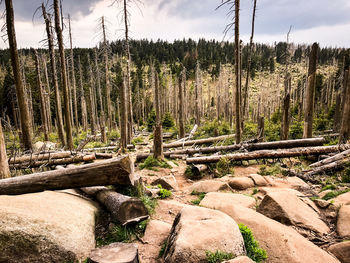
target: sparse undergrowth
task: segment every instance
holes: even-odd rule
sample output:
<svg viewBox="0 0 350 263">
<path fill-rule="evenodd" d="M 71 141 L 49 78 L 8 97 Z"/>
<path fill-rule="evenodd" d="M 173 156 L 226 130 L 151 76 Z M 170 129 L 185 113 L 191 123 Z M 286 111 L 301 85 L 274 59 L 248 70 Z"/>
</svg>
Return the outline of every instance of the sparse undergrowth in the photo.
<svg viewBox="0 0 350 263">
<path fill-rule="evenodd" d="M 191 203 L 195 205 L 199 205 L 199 204 L 204 198 L 206 193 L 202 192 L 200 192 L 192 191 L 191 195 L 196 195 L 199 197 L 196 199 L 191 201 Z"/>
<path fill-rule="evenodd" d="M 197 174 L 193 172 L 193 167 L 192 165 L 188 165 L 186 168 L 185 173 L 186 177 L 193 180 L 197 180 L 202 178 L 203 177 L 203 173 L 201 171 L 198 175 L 198 172 Z"/>
<path fill-rule="evenodd" d="M 222 177 L 228 174 L 234 174 L 234 169 L 231 165 L 231 164 L 230 160 L 224 157 L 219 160 L 216 165 L 216 171 L 215 176 L 218 177 Z"/>
<path fill-rule="evenodd" d="M 282 170 L 280 164 L 276 163 L 276 164 L 271 165 L 273 166 L 262 165 L 257 173 L 263 176 L 273 175 L 277 175 L 282 173 Z"/>
<path fill-rule="evenodd" d="M 160 160 L 157 159 L 152 156 L 149 156 L 144 162 L 139 165 L 140 170 L 141 169 L 146 169 L 144 168 L 151 170 L 157 171 L 158 169 L 155 167 L 166 168 L 171 168 L 171 167 L 166 161 Z"/>
<path fill-rule="evenodd" d="M 158 255 L 158 259 L 159 258 L 163 257 L 164 254 L 167 246 L 167 241 L 165 241 L 162 245 Z"/>
<path fill-rule="evenodd" d="M 208 251 L 206 251 L 206 258 L 208 263 L 219 263 L 225 260 L 229 260 L 234 258 L 235 256 L 234 254 L 221 251 L 218 251 L 218 250 L 214 252 Z"/>
<path fill-rule="evenodd" d="M 346 189 L 344 190 L 336 191 L 332 191 L 326 194 L 322 199 L 327 200 L 333 199 L 334 198 L 342 194 L 346 193 L 350 191 L 350 189 Z"/>
<path fill-rule="evenodd" d="M 243 224 L 239 224 L 239 228 L 244 240 L 245 248 L 246 248 L 247 256 L 254 261 L 258 263 L 263 261 L 263 260 L 267 259 L 267 253 L 264 249 L 260 248 L 259 243 L 256 241 L 250 228 L 249 228 Z"/>
<path fill-rule="evenodd" d="M 172 194 L 173 193 L 169 190 L 165 189 L 159 184 L 156 186 L 160 189 L 159 193 L 159 197 L 162 199 L 164 199 L 171 196 Z"/>
</svg>

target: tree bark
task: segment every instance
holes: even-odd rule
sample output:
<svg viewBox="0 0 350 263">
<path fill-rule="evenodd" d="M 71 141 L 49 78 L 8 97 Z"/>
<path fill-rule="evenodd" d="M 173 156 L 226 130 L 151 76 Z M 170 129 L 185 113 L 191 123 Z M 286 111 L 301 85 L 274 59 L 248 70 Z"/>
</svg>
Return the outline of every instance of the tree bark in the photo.
<svg viewBox="0 0 350 263">
<path fill-rule="evenodd" d="M 182 81 L 179 78 L 178 88 L 179 86 L 179 97 L 178 104 L 179 102 L 178 111 L 178 115 L 179 121 L 178 119 L 179 125 L 179 136 L 180 138 L 184 138 L 185 136 L 184 117 L 184 101 L 183 84 L 182 82 L 185 81 L 186 81 L 186 76 L 184 77 L 182 77 Z M 182 76 L 185 75 L 185 70 L 184 68 L 182 75 Z M 165 145 L 162 147 L 166 149 Z"/>
<path fill-rule="evenodd" d="M 314 111 L 314 100 L 315 94 L 316 76 L 317 62 L 318 52 L 318 48 L 319 48 L 317 43 L 313 43 L 311 51 L 309 57 L 309 61 L 308 78 L 306 91 L 305 98 L 304 123 L 304 127 L 303 138 L 311 138 L 312 136 L 313 113 Z"/>
<path fill-rule="evenodd" d="M 152 77 L 153 77 L 155 81 L 154 92 L 154 105 L 156 113 L 156 121 L 154 129 L 154 136 L 153 147 L 154 155 L 153 153 L 154 158 L 159 159 L 163 159 L 164 157 L 163 155 L 162 128 L 160 113 L 160 103 L 161 97 L 160 99 L 159 84 L 159 79 L 158 74 L 159 73 L 155 72 L 153 65 L 152 68 Z"/>
<path fill-rule="evenodd" d="M 289 133 L 290 113 L 290 92 L 291 82 L 291 78 L 290 74 L 287 73 L 286 75 L 285 82 L 285 92 L 283 100 L 283 104 L 281 128 L 281 140 L 287 140 L 288 138 Z"/>
<path fill-rule="evenodd" d="M 64 134 L 64 130 L 62 112 L 61 100 L 58 82 L 56 67 L 55 51 L 52 32 L 51 19 L 47 13 L 45 7 L 44 2 L 42 5 L 42 9 L 44 20 L 45 20 L 46 30 L 48 41 L 48 45 L 50 60 L 51 70 L 55 92 L 55 96 L 56 116 L 58 133 L 61 143 L 63 147 L 66 145 L 66 142 Z"/>
<path fill-rule="evenodd" d="M 341 159 L 343 159 L 349 156 L 350 156 L 350 149 L 339 153 L 327 158 L 315 163 L 311 164 L 310 167 L 317 167 L 321 166 L 337 161 Z"/>
<path fill-rule="evenodd" d="M 63 151 L 63 152 L 43 153 L 38 153 L 28 154 L 16 157 L 17 156 L 11 157 L 8 160 L 9 165 L 10 164 L 18 164 L 26 162 L 31 162 L 45 160 L 53 159 L 57 159 L 68 158 L 72 156 L 72 152 L 70 151 Z"/>
<path fill-rule="evenodd" d="M 29 193 L 39 192 L 47 190 L 57 190 L 93 186 L 112 185 L 114 184 L 130 186 L 135 184 L 138 179 L 133 173 L 133 163 L 128 156 L 124 156 L 98 162 L 65 169 L 55 170 L 46 172 L 30 174 L 17 177 L 0 180 L 0 195 L 15 195 Z"/>
<path fill-rule="evenodd" d="M 121 194 L 102 186 L 103 187 L 91 187 L 81 188 L 81 190 L 87 194 L 96 198 L 100 203 L 104 205 L 111 214 L 114 219 L 124 226 L 132 223 L 136 223 L 144 220 L 149 217 L 147 209 L 143 203 L 140 199 L 127 196 Z"/>
<path fill-rule="evenodd" d="M 81 65 L 80 56 L 78 56 L 79 70 L 80 87 L 81 103 L 81 118 L 83 126 L 84 131 L 87 132 L 88 128 L 87 113 L 86 102 L 84 89 L 83 82 L 82 70 Z"/>
<path fill-rule="evenodd" d="M 208 156 L 188 158 L 186 159 L 187 164 L 197 164 L 214 163 L 218 162 L 221 158 L 225 158 L 231 161 L 255 160 L 258 159 L 269 159 L 284 158 L 305 156 L 318 155 L 329 153 L 337 152 L 341 150 L 345 149 L 350 146 L 340 146 L 342 147 L 334 146 L 324 146 L 320 147 L 312 147 L 304 148 L 306 147 L 288 149 L 278 150 L 263 150 L 244 153 L 228 154 L 224 155 Z"/>
<path fill-rule="evenodd" d="M 120 89 L 120 131 L 121 137 L 120 142 L 122 151 L 124 151 L 125 150 L 127 146 L 127 142 L 128 132 L 127 133 L 128 125 L 127 109 L 126 92 L 126 78 L 124 75 L 123 81 L 123 85 L 121 85 Z"/>
<path fill-rule="evenodd" d="M 10 53 L 13 72 L 19 109 L 20 115 L 21 125 L 22 139 L 23 145 L 25 149 L 32 149 L 32 126 L 30 121 L 31 119 L 29 113 L 28 103 L 23 85 L 19 61 L 17 46 L 16 36 L 14 22 L 14 13 L 12 0 L 5 0 L 6 12 L 6 23 L 7 31 Z"/>
<path fill-rule="evenodd" d="M 227 139 L 235 137 L 235 134 L 230 134 L 232 135 L 226 135 L 215 137 L 208 138 L 195 140 L 183 141 L 166 144 L 163 145 L 163 148 L 175 148 L 179 147 L 188 146 L 198 145 L 216 142 L 221 141 L 223 141 Z"/>
<path fill-rule="evenodd" d="M 257 137 L 259 142 L 263 142 L 264 140 L 264 117 L 258 117 L 258 130 Z"/>
<path fill-rule="evenodd" d="M 0 179 L 2 179 L 10 177 L 10 172 L 8 164 L 7 156 L 6 151 L 6 147 L 2 129 L 1 118 L 0 121 Z"/>
<path fill-rule="evenodd" d="M 60 22 L 60 13 L 59 4 L 58 0 L 54 0 L 55 23 L 55 28 L 57 36 L 59 51 L 60 54 L 61 72 L 63 88 L 64 106 L 65 125 L 66 135 L 66 140 L 68 149 L 73 149 L 72 127 L 71 126 L 71 114 L 69 102 L 69 93 L 68 86 L 67 73 L 65 61 L 65 57 L 64 44 Z"/>
<path fill-rule="evenodd" d="M 341 126 L 339 139 L 339 143 L 346 143 L 349 138 L 350 134 L 350 70 L 347 70 L 347 78 L 346 87 L 344 87 L 345 91 L 344 103 L 342 115 Z"/>
<path fill-rule="evenodd" d="M 249 151 L 271 149 L 285 149 L 289 148 L 302 147 L 319 146 L 325 143 L 325 138 L 306 138 L 308 139 L 288 140 L 277 141 L 271 142 L 249 143 L 245 143 L 237 144 L 226 146 L 204 147 L 200 148 L 189 148 L 187 149 L 164 152 L 164 157 L 170 157 L 171 155 L 182 154 L 192 155 L 198 153 L 204 154 L 207 153 L 225 152 L 232 151 L 240 150 L 240 149 Z M 136 159 L 138 161 L 148 158 L 147 157 L 151 155 L 147 153 L 140 153 L 142 154 L 137 154 Z"/>
</svg>

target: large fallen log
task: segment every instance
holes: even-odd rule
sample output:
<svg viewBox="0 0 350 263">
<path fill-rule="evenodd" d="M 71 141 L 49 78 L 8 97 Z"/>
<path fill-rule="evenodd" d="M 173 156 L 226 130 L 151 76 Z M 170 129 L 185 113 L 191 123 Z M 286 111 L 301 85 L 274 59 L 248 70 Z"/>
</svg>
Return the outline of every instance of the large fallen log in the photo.
<svg viewBox="0 0 350 263">
<path fill-rule="evenodd" d="M 315 175 L 324 173 L 330 171 L 335 171 L 343 168 L 345 164 L 347 164 L 350 160 L 350 158 L 342 158 L 344 159 L 337 160 L 333 162 L 317 167 L 316 167 L 313 169 L 304 173 L 303 172 L 303 177 L 309 179 L 313 177 Z"/>
<path fill-rule="evenodd" d="M 163 145 L 163 148 L 174 148 L 192 145 L 199 145 L 216 142 L 221 141 L 223 141 L 227 139 L 235 137 L 235 134 L 230 134 L 232 135 L 227 135 L 215 137 L 208 138 L 195 140 L 191 140 L 185 141 L 175 142 Z"/>
<path fill-rule="evenodd" d="M 350 145 L 343 145 L 339 146 L 330 146 L 308 147 L 304 147 L 288 149 L 272 150 L 264 150 L 242 153 L 229 154 L 223 155 L 207 156 L 187 158 L 186 160 L 187 164 L 197 164 L 214 163 L 218 162 L 221 158 L 225 158 L 232 161 L 254 160 L 257 159 L 271 159 L 284 158 L 306 156 L 315 155 L 319 155 L 327 153 L 337 152 L 341 150 L 349 149 Z"/>
<path fill-rule="evenodd" d="M 79 154 L 74 156 L 66 158 L 56 159 L 52 159 L 37 161 L 31 160 L 33 161 L 20 163 L 11 164 L 10 167 L 12 169 L 19 169 L 34 168 L 44 166 L 62 165 L 83 162 L 90 162 L 96 159 L 96 155 L 94 154 Z"/>
<path fill-rule="evenodd" d="M 111 185 L 115 184 L 120 185 L 134 185 L 138 178 L 133 172 L 134 165 L 129 156 L 121 156 L 123 157 L 114 158 L 90 164 L 82 165 L 70 168 L 26 175 L 0 180 L 0 195 L 13 195 L 37 192 L 48 190 L 57 190 L 95 186 Z"/>
<path fill-rule="evenodd" d="M 308 139 L 288 140 L 276 141 L 272 142 L 250 143 L 246 143 L 236 144 L 225 146 L 206 147 L 198 148 L 192 148 L 170 151 L 164 152 L 164 157 L 170 157 L 170 155 L 176 155 L 183 154 L 192 155 L 197 153 L 204 154 L 208 153 L 225 152 L 231 151 L 240 150 L 240 149 L 249 151 L 267 149 L 283 149 L 299 147 L 319 146 L 325 143 L 325 138 L 306 138 Z M 137 154 L 136 159 L 138 161 L 145 159 L 152 154 L 148 153 L 143 153 L 141 154 Z"/>
<path fill-rule="evenodd" d="M 62 152 L 56 152 L 42 153 L 38 153 L 28 154 L 16 157 L 17 156 L 12 157 L 8 159 L 8 163 L 11 164 L 21 163 L 28 162 L 45 160 L 54 159 L 59 159 L 71 157 L 74 154 L 70 151 L 64 151 Z"/>
<path fill-rule="evenodd" d="M 341 152 L 328 158 L 322 160 L 318 162 L 311 164 L 310 167 L 316 167 L 323 166 L 323 165 L 331 163 L 345 158 L 349 156 L 350 156 L 350 149 Z"/>
<path fill-rule="evenodd" d="M 90 196 L 92 196 L 97 199 L 100 203 L 104 205 L 111 214 L 113 218 L 123 225 L 126 225 L 132 223 L 136 223 L 144 220 L 149 217 L 148 210 L 140 199 L 127 196 L 121 194 L 102 186 L 103 187 L 89 187 L 81 188 L 81 190 Z"/>
</svg>

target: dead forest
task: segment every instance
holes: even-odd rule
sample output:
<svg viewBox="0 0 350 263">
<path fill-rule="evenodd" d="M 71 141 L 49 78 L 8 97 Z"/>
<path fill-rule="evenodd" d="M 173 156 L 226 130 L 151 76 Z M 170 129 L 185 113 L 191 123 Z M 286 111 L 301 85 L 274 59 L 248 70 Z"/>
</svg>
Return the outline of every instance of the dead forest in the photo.
<svg viewBox="0 0 350 263">
<path fill-rule="evenodd" d="M 217 8 L 226 9 L 233 23 L 223 26 L 225 35 L 232 35 L 227 41 L 185 39 L 172 41 L 136 40 L 130 37 L 132 18 L 130 10 L 139 0 L 117 0 L 110 3 L 120 14 L 123 35 L 120 39 L 112 38 L 108 30 L 109 23 L 103 13 L 96 23 L 98 39 L 94 48 L 78 48 L 74 42 L 76 32 L 63 0 L 44 1 L 33 14 L 45 27 L 42 48 L 18 48 L 15 25 L 16 15 L 12 0 L 6 0 L 1 3 L 4 9 L 4 30 L 8 48 L 0 50 L 0 204 L 0 262 L 56 262 L 143 263 L 296 262 L 350 262 L 350 53 L 348 48 L 323 47 L 322 43 L 300 44 L 290 42 L 292 26 L 286 34 L 286 41 L 272 44 L 254 42 L 256 16 L 259 0 L 252 1 L 250 38 L 248 43 L 242 42 L 240 32 L 240 0 L 219 0 Z"/>
</svg>

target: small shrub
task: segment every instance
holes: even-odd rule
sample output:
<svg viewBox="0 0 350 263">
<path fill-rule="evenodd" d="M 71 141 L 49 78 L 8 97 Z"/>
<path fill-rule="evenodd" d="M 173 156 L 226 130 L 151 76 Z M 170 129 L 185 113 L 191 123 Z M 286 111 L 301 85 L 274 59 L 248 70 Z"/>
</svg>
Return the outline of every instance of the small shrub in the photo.
<svg viewBox="0 0 350 263">
<path fill-rule="evenodd" d="M 259 189 L 257 188 L 253 188 L 252 196 L 253 195 L 254 195 L 258 193 L 259 191 Z"/>
<path fill-rule="evenodd" d="M 256 137 L 257 133 L 257 124 L 250 122 L 245 122 L 244 125 L 243 136 L 244 134 L 245 139 L 253 138 Z"/>
<path fill-rule="evenodd" d="M 171 116 L 170 112 L 166 112 L 164 115 L 162 122 L 162 124 L 163 128 L 167 129 L 171 128 L 175 126 L 175 122 L 173 117 Z"/>
<path fill-rule="evenodd" d="M 347 190 L 336 191 L 332 191 L 326 194 L 323 198 L 325 200 L 329 200 L 334 198 L 342 194 L 346 193 L 350 191 L 350 189 L 345 189 Z"/>
<path fill-rule="evenodd" d="M 341 181 L 344 183 L 350 183 L 350 167 L 347 167 L 344 171 L 341 177 Z"/>
<path fill-rule="evenodd" d="M 115 130 L 110 130 L 112 131 L 108 132 L 108 136 L 107 134 L 108 140 L 115 140 L 119 138 L 120 138 L 120 134 L 119 132 Z"/>
<path fill-rule="evenodd" d="M 234 258 L 235 256 L 234 254 L 220 251 L 213 252 L 209 251 L 206 251 L 206 258 L 208 263 L 219 263 L 225 260 L 229 260 Z"/>
<path fill-rule="evenodd" d="M 152 156 L 149 156 L 144 162 L 139 165 L 140 170 L 141 169 L 145 169 L 146 168 L 150 170 L 158 170 L 153 167 L 157 167 L 166 168 L 171 168 L 171 167 L 167 162 L 163 161 L 157 159 Z"/>
<path fill-rule="evenodd" d="M 303 122 L 294 121 L 290 127 L 289 136 L 290 134 L 290 139 L 297 139 L 302 138 L 303 134 Z"/>
<path fill-rule="evenodd" d="M 224 175 L 230 174 L 234 174 L 234 170 L 232 166 L 231 168 L 231 164 L 230 160 L 224 157 L 219 160 L 216 165 L 216 172 L 217 170 L 216 176 L 219 177 L 226 176 Z"/>
<path fill-rule="evenodd" d="M 258 242 L 256 241 L 250 228 L 249 228 L 243 224 L 239 224 L 239 228 L 244 240 L 245 247 L 247 252 L 247 256 L 254 261 L 258 263 L 263 261 L 263 260 L 267 259 L 267 252 L 261 248 L 260 247 Z"/>
<path fill-rule="evenodd" d="M 155 124 L 156 115 L 155 110 L 152 110 L 149 114 L 147 120 L 147 129 L 150 133 L 151 132 L 153 131 L 153 127 Z"/>
<path fill-rule="evenodd" d="M 143 196 L 139 197 L 140 199 L 143 203 L 147 209 L 150 215 L 152 215 L 154 213 L 156 205 L 157 205 L 157 200 L 150 197 L 146 195 L 141 195 Z"/>
<path fill-rule="evenodd" d="M 324 186 L 321 190 L 321 192 L 327 190 L 335 190 L 336 188 L 337 187 L 333 184 L 328 184 Z"/>
<path fill-rule="evenodd" d="M 198 198 L 196 200 L 192 200 L 191 203 L 195 205 L 199 205 L 202 200 L 204 199 L 205 195 L 205 193 L 199 193 L 195 195 L 198 195 Z"/>
<path fill-rule="evenodd" d="M 143 138 L 140 136 L 135 138 L 130 142 L 134 145 L 138 144 L 136 143 L 140 143 L 144 142 Z"/>
<path fill-rule="evenodd" d="M 164 189 L 160 184 L 156 186 L 160 189 L 159 196 L 162 199 L 164 199 L 171 196 L 172 194 L 172 192 L 170 190 Z"/>
<path fill-rule="evenodd" d="M 162 258 L 165 252 L 167 245 L 167 241 L 165 241 L 162 245 L 158 255 L 158 258 Z"/>
<path fill-rule="evenodd" d="M 198 179 L 202 178 L 202 173 L 197 174 L 193 172 L 193 167 L 192 165 L 188 165 L 186 168 L 185 173 L 186 177 L 188 177 L 190 179 Z"/>
<path fill-rule="evenodd" d="M 261 176 L 274 175 L 281 174 L 282 170 L 280 165 L 279 164 L 275 164 L 271 166 L 263 165 L 261 166 L 258 172 L 258 174 L 263 175 Z"/>
</svg>

